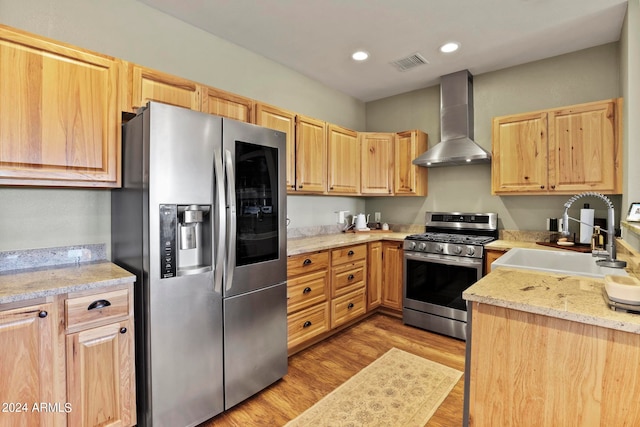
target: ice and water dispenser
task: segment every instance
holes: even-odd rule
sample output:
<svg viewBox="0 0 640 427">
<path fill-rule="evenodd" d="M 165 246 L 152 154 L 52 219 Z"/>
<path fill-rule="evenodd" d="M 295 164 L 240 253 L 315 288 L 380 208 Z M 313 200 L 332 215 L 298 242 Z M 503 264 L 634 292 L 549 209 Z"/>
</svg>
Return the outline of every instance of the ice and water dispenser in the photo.
<svg viewBox="0 0 640 427">
<path fill-rule="evenodd" d="M 212 253 L 211 210 L 211 205 L 176 205 L 162 204 L 159 209 L 160 221 L 160 252 L 161 278 L 167 278 L 181 275 L 194 274 L 211 270 Z"/>
</svg>

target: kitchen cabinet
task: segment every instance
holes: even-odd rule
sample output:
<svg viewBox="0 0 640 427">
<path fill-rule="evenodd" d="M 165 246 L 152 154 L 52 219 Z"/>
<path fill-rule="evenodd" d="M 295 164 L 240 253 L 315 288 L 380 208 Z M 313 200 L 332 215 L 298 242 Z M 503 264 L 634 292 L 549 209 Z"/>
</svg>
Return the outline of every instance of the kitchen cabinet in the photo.
<svg viewBox="0 0 640 427">
<path fill-rule="evenodd" d="M 485 249 L 484 258 L 484 275 L 488 275 L 491 271 L 491 264 L 496 260 L 506 253 L 506 251 L 500 250 Z"/>
<path fill-rule="evenodd" d="M 112 188 L 120 186 L 120 136 L 121 108 L 120 85 L 126 73 L 120 60 L 0 25 L 0 111 L 0 185 L 50 186 L 65 187 L 71 186 Z"/>
<path fill-rule="evenodd" d="M 248 123 L 252 123 L 253 119 L 253 111 L 255 102 L 253 100 L 228 92 L 203 85 L 202 102 L 202 111 L 207 113 Z"/>
<path fill-rule="evenodd" d="M 298 193 L 309 193 L 324 194 L 327 190 L 327 124 L 323 121 L 300 115 L 296 115 L 296 134 L 295 153 L 296 159 L 295 163 L 296 189 Z"/>
<path fill-rule="evenodd" d="M 197 111 L 202 111 L 202 98 L 203 86 L 195 82 L 176 76 L 134 64 L 129 64 L 130 69 L 129 73 L 131 80 L 130 84 L 131 92 L 130 96 L 131 100 L 130 111 L 134 112 L 139 108 L 144 106 L 150 101 L 156 101 Z"/>
<path fill-rule="evenodd" d="M 66 334 L 67 388 L 67 399 L 73 410 L 68 413 L 68 425 L 79 426 L 115 425 L 128 426 L 136 425 L 135 369 L 133 317 L 133 289 L 131 285 L 123 288 L 104 292 L 80 293 L 69 294 L 64 303 Z"/>
<path fill-rule="evenodd" d="M 427 134 L 419 130 L 411 130 L 398 133 L 395 143 L 394 156 L 394 194 L 400 196 L 427 196 L 428 192 L 428 168 L 413 165 L 412 161 L 428 149 L 428 138 Z"/>
<path fill-rule="evenodd" d="M 258 102 L 256 105 L 256 112 L 255 123 L 262 126 L 281 131 L 286 133 L 286 186 L 288 194 L 296 191 L 296 187 L 296 117 L 295 113 L 291 112 L 266 104 Z"/>
<path fill-rule="evenodd" d="M 57 321 L 54 304 L 45 302 L 14 309 L 0 310 L 0 391 L 2 408 L 0 408 L 0 423 L 4 426 L 66 426 L 65 402 L 66 404 L 64 389 L 59 389 L 60 383 L 64 384 L 64 378 L 60 378 L 59 359 L 56 325 Z M 38 410 L 40 402 L 59 406 L 59 410 L 51 412 Z"/>
<path fill-rule="evenodd" d="M 394 171 L 395 133 L 387 133 L 359 132 L 358 135 L 361 153 L 361 193 L 364 195 L 391 195 L 393 191 Z"/>
<path fill-rule="evenodd" d="M 367 261 L 367 311 L 370 311 L 380 306 L 382 302 L 383 268 L 383 263 L 382 242 L 378 241 L 379 242 L 372 242 L 368 244 Z"/>
<path fill-rule="evenodd" d="M 360 193 L 361 165 L 361 156 L 359 140 L 358 141 L 357 132 L 335 125 L 329 123 L 328 128 L 328 194 L 356 195 Z"/>
<path fill-rule="evenodd" d="M 287 260 L 287 297 L 288 351 L 292 352 L 324 333 L 330 329 L 330 302 L 329 251 L 320 251 L 318 252 L 289 256 Z"/>
<path fill-rule="evenodd" d="M 558 194 L 569 195 L 586 191 L 594 191 L 607 194 L 617 194 L 621 193 L 622 173 L 622 146 L 621 129 L 622 99 L 610 99 L 601 101 L 527 113 L 493 118 L 492 194 L 504 195 L 515 194 Z"/>
<path fill-rule="evenodd" d="M 367 244 L 363 244 L 331 250 L 331 327 L 335 328 L 348 322 L 366 313 L 366 298 L 365 294 L 366 282 Z"/>
<path fill-rule="evenodd" d="M 402 242 L 392 242 L 388 241 L 382 243 L 383 263 L 382 306 L 388 308 L 395 310 L 402 310 L 402 304 L 403 292 L 402 290 L 403 282 L 404 255 Z"/>
</svg>

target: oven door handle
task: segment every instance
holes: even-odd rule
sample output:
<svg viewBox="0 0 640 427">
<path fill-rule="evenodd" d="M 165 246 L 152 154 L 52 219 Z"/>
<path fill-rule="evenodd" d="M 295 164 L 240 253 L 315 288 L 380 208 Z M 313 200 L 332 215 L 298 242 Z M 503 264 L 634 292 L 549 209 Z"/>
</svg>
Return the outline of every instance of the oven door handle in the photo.
<svg viewBox="0 0 640 427">
<path fill-rule="evenodd" d="M 443 258 L 442 255 L 425 253 L 415 253 L 405 252 L 405 259 L 443 264 L 456 266 L 478 266 L 482 265 L 482 259 L 476 258 L 457 257 L 447 258 Z"/>
</svg>

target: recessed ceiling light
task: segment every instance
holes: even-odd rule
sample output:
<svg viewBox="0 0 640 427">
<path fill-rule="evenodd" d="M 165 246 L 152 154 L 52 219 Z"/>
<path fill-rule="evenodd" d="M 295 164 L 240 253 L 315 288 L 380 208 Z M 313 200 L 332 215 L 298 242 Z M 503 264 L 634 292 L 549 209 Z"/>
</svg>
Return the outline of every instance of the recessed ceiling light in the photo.
<svg viewBox="0 0 640 427">
<path fill-rule="evenodd" d="M 363 61 L 369 58 L 369 53 L 365 51 L 357 51 L 352 54 L 352 59 L 353 59 L 357 61 Z"/>
<path fill-rule="evenodd" d="M 460 46 L 460 44 L 456 42 L 448 42 L 441 46 L 439 50 L 443 53 L 451 53 L 457 51 Z"/>
</svg>

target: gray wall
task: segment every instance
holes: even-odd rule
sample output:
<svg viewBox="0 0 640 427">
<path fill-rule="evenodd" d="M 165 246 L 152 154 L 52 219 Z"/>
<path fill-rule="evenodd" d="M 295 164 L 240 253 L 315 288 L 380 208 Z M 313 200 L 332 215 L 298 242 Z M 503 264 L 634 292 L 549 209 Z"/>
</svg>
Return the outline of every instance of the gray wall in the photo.
<svg viewBox="0 0 640 427">
<path fill-rule="evenodd" d="M 20 0 L 0 0 L 0 23 L 157 69 L 350 128 L 362 130 L 365 126 L 365 108 L 364 103 L 327 87 L 298 73 L 184 23 L 133 0 Z M 106 243 L 110 248 L 110 191 L 101 190 L 8 188 L 2 187 L 0 193 L 0 250 L 26 249 L 89 243 Z M 315 221 L 313 214 L 322 203 L 299 203 L 298 219 L 308 212 Z"/>
<path fill-rule="evenodd" d="M 475 141 L 491 152 L 491 122 L 493 117 L 610 98 L 621 96 L 620 81 L 620 63 L 618 42 L 605 45 L 494 72 L 474 76 Z M 423 221 L 425 210 L 498 212 L 501 228 L 525 230 L 544 230 L 546 217 L 561 217 L 566 196 L 491 196 L 491 165 L 474 165 L 433 168 L 429 169 L 429 192 L 427 198 L 395 199 L 387 198 L 367 199 L 367 212 L 379 211 L 391 222 L 405 223 L 410 222 L 419 223 Z M 367 131 L 401 130 L 417 128 L 429 133 L 429 147 L 438 142 L 440 134 L 439 117 L 439 86 L 437 86 L 367 103 L 366 108 Z M 596 216 L 607 216 L 602 202 L 595 201 L 591 204 L 596 210 Z M 611 198 L 620 207 L 620 195 Z"/>
</svg>

